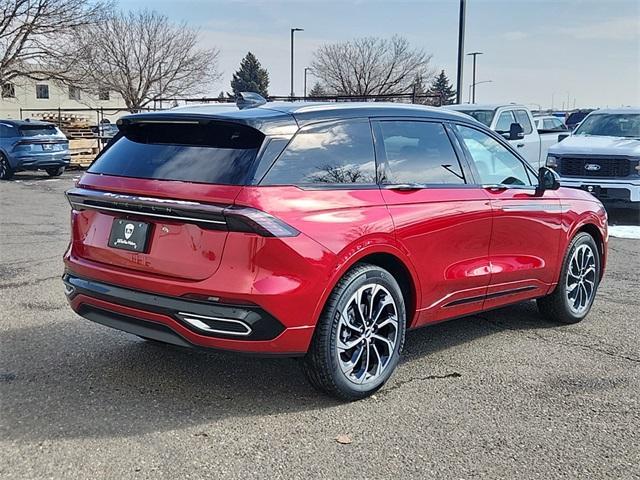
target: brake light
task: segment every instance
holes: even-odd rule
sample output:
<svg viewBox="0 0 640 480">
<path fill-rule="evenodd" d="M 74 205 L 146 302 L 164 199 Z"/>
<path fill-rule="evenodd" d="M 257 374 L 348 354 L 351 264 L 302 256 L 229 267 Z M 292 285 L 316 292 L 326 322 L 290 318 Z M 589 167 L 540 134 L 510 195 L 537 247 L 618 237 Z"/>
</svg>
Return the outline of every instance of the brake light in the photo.
<svg viewBox="0 0 640 480">
<path fill-rule="evenodd" d="M 227 224 L 228 229 L 231 231 L 249 232 L 268 237 L 296 237 L 300 232 L 289 225 L 267 213 L 250 207 L 239 207 L 233 206 L 225 209 L 224 214 Z"/>
</svg>

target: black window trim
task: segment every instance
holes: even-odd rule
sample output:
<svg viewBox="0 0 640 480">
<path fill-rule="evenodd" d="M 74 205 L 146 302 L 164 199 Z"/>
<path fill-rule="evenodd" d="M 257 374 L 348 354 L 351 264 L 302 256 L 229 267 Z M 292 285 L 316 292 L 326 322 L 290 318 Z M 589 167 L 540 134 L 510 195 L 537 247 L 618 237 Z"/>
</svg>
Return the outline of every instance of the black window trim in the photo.
<svg viewBox="0 0 640 480">
<path fill-rule="evenodd" d="M 534 185 L 515 185 L 505 184 L 493 185 L 480 183 L 480 177 L 472 157 L 461 136 L 456 128 L 451 128 L 452 132 L 457 138 L 460 145 L 464 152 L 465 157 L 473 173 L 473 178 L 477 182 L 473 185 L 477 188 L 486 188 L 498 186 L 502 189 L 513 189 L 529 191 L 537 191 L 537 174 L 527 161 L 511 146 L 511 144 L 493 130 L 478 128 L 478 126 L 469 123 L 457 121 L 452 121 L 451 125 L 467 127 L 487 135 L 497 141 L 517 158 L 523 165 L 533 184 Z"/>
<path fill-rule="evenodd" d="M 382 145 L 383 145 L 382 132 L 380 128 L 380 123 L 387 121 L 398 121 L 432 123 L 438 123 L 442 125 L 448 137 L 462 171 L 464 183 L 458 184 L 434 183 L 421 183 L 411 184 L 416 190 L 429 189 L 442 189 L 465 188 L 475 187 L 473 181 L 469 182 L 470 179 L 474 180 L 473 173 L 467 164 L 468 160 L 459 147 L 457 137 L 451 138 L 454 134 L 450 131 L 449 120 L 443 119 L 424 117 L 411 117 L 407 116 L 397 117 L 390 116 L 386 117 L 371 117 L 372 131 L 374 138 L 374 148 L 376 156 L 376 176 L 379 188 L 389 190 L 394 188 L 396 184 L 384 184 L 380 182 L 384 169 L 383 164 L 387 162 Z"/>
<path fill-rule="evenodd" d="M 375 140 L 370 117 L 349 117 L 351 118 L 338 119 L 334 118 L 330 119 L 324 119 L 307 123 L 302 126 L 290 137 L 288 142 L 259 180 L 259 181 L 252 186 L 267 187 L 294 187 L 303 190 L 366 190 L 379 189 L 378 174 L 378 163 L 376 153 Z M 334 183 L 330 184 L 308 183 L 280 184 L 268 184 L 262 183 L 266 177 L 282 155 L 284 154 L 291 143 L 300 133 L 308 129 L 328 124 L 338 124 L 347 122 L 368 122 L 369 126 L 374 154 L 376 181 L 375 183 Z"/>
</svg>

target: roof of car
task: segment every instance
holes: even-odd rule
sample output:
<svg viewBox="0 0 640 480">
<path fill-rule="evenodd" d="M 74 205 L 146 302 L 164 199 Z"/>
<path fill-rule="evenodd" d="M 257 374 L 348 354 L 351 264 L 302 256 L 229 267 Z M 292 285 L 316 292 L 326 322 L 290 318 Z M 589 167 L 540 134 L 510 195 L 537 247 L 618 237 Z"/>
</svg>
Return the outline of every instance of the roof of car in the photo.
<svg viewBox="0 0 640 480">
<path fill-rule="evenodd" d="M 496 103 L 494 104 L 460 104 L 446 105 L 445 108 L 453 110 L 495 110 L 502 107 L 514 107 L 527 108 L 523 105 L 514 103 Z"/>
<path fill-rule="evenodd" d="M 310 123 L 323 120 L 337 120 L 347 118 L 370 117 L 419 117 L 446 120 L 460 120 L 468 122 L 475 122 L 466 115 L 441 108 L 429 107 L 423 105 L 380 102 L 270 102 L 257 107 L 241 109 L 227 108 L 220 108 L 219 104 L 188 106 L 175 109 L 131 115 L 122 118 L 123 122 L 164 117 L 184 116 L 197 119 L 207 118 L 231 121 L 248 125 L 261 131 L 266 134 L 293 133 L 301 126 Z"/>
<path fill-rule="evenodd" d="M 601 109 L 595 110 L 591 113 L 592 115 L 601 114 L 640 114 L 640 108 L 636 107 L 622 107 L 624 108 L 608 109 Z"/>
<path fill-rule="evenodd" d="M 55 125 L 53 124 L 54 123 L 35 120 L 16 120 L 10 119 L 4 120 L 0 120 L 0 124 L 1 123 L 12 125 L 17 127 L 25 125 Z"/>
</svg>

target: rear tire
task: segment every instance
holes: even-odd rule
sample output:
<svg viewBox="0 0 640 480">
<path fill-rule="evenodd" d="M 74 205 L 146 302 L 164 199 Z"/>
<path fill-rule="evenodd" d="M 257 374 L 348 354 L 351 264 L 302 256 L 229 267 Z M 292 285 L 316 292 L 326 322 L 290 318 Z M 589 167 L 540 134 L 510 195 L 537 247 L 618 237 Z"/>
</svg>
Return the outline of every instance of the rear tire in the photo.
<svg viewBox="0 0 640 480">
<path fill-rule="evenodd" d="M 14 176 L 14 171 L 8 161 L 8 160 L 4 154 L 0 153 L 0 180 L 9 180 Z"/>
<path fill-rule="evenodd" d="M 600 256 L 596 243 L 591 235 L 585 232 L 579 232 L 570 243 L 564 258 L 560 279 L 553 293 L 537 300 L 537 305 L 540 313 L 551 320 L 561 323 L 568 324 L 577 323 L 584 319 L 591 309 L 598 288 L 600 276 Z"/>
<path fill-rule="evenodd" d="M 63 174 L 65 170 L 64 166 L 60 167 L 53 167 L 45 169 L 46 173 L 51 177 L 55 177 L 59 176 Z"/>
<path fill-rule="evenodd" d="M 406 313 L 402 292 L 395 278 L 387 271 L 375 265 L 362 263 L 356 265 L 344 275 L 331 293 L 316 327 L 310 348 L 302 363 L 304 373 L 315 388 L 339 399 L 351 401 L 364 398 L 374 393 L 384 385 L 398 364 L 405 337 Z"/>
</svg>

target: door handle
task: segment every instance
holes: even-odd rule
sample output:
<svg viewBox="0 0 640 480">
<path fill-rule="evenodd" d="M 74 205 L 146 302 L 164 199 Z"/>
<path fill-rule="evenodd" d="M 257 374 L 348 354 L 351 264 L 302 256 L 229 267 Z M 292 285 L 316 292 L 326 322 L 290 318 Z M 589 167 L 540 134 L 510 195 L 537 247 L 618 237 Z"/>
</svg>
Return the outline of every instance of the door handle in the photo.
<svg viewBox="0 0 640 480">
<path fill-rule="evenodd" d="M 521 148 L 525 146 L 525 144 L 524 143 L 520 143 L 516 145 L 517 148 Z"/>
</svg>

